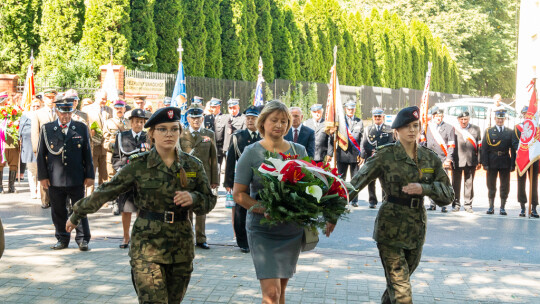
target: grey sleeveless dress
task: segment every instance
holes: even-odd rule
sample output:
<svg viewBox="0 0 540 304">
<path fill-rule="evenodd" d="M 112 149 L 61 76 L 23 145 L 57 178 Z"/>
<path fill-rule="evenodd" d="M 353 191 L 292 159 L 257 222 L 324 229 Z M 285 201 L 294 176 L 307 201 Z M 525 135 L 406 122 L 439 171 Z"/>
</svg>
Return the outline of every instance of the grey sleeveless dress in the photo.
<svg viewBox="0 0 540 304">
<path fill-rule="evenodd" d="M 276 225 L 271 227 L 259 222 L 265 215 L 248 211 L 246 222 L 246 227 L 249 245 L 256 272 L 257 279 L 282 278 L 291 278 L 296 270 L 296 266 L 300 252 L 303 232 L 303 228 L 293 223 L 285 223 Z M 257 142 L 246 147 L 238 162 L 236 167 L 235 182 L 241 184 L 250 186 L 250 196 L 255 199 L 259 191 L 263 187 L 260 182 L 260 178 L 254 174 L 252 168 L 256 169 L 261 165 L 264 160 L 266 150 Z M 298 144 L 294 144 L 297 154 L 302 158 L 307 156 L 305 148 Z M 284 154 L 294 154 L 292 147 Z"/>
</svg>

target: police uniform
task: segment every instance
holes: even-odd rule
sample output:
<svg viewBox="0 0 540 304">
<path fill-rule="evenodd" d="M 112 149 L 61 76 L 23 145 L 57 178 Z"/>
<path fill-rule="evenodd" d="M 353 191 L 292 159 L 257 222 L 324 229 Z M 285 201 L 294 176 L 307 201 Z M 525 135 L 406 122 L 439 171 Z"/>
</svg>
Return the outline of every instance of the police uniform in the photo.
<svg viewBox="0 0 540 304">
<path fill-rule="evenodd" d="M 360 157 L 365 160 L 370 157 L 375 153 L 376 148 L 394 142 L 393 130 L 386 124 L 382 123 L 381 125 L 374 124 L 368 127 L 366 131 L 364 132 L 361 143 L 361 152 Z M 375 180 L 368 185 L 369 200 L 369 208 L 375 208 L 378 202 L 375 189 L 376 189 Z M 372 110 L 372 116 L 379 115 L 383 116 L 384 112 L 381 108 L 377 108 Z M 383 196 L 384 198 L 384 191 Z"/>
<path fill-rule="evenodd" d="M 227 114 L 225 128 L 224 132 L 223 149 L 224 157 L 229 147 L 231 142 L 232 134 L 238 130 L 246 129 L 245 122 L 245 116 L 239 111 L 235 117 L 231 114 Z M 227 103 L 229 107 L 239 105 L 239 99 L 230 99 Z"/>
<path fill-rule="evenodd" d="M 479 127 L 469 123 L 469 125 L 464 129 L 459 125 L 455 127 L 455 140 L 456 146 L 453 153 L 453 162 L 452 183 L 455 195 L 455 200 L 453 203 L 453 211 L 459 211 L 461 206 L 460 198 L 461 192 L 461 184 L 464 179 L 464 207 L 466 211 L 472 213 L 472 205 L 474 194 L 473 183 L 477 165 L 480 163 L 480 148 L 482 144 L 481 137 L 481 131 Z M 465 111 L 458 115 L 458 119 L 464 117 L 468 117 L 469 113 Z"/>
<path fill-rule="evenodd" d="M 310 128 L 315 131 L 315 151 L 314 155 L 313 160 L 317 162 L 323 162 L 328 155 L 328 150 L 332 149 L 329 135 L 325 131 L 325 121 L 323 116 L 318 122 L 313 118 L 307 120 L 303 123 L 306 127 Z M 315 104 L 309 109 L 312 111 L 317 111 L 322 110 L 322 104 Z"/>
<path fill-rule="evenodd" d="M 217 161 L 217 151 L 215 141 L 215 136 L 213 132 L 202 127 L 198 130 L 194 130 L 189 126 L 183 130 L 179 140 L 180 146 L 182 151 L 196 157 L 197 158 L 202 161 L 205 171 L 207 174 L 210 185 L 219 185 L 219 179 Z M 208 249 L 207 240 L 205 230 L 206 215 L 198 215 L 196 218 L 195 229 L 196 243 L 200 248 Z M 202 109 L 196 106 L 191 106 L 187 112 L 188 117 L 196 118 L 197 117 L 202 117 L 203 111 Z M 191 212 L 189 217 L 192 217 Z"/>
<path fill-rule="evenodd" d="M 194 106 L 203 107 L 203 101 L 204 101 L 202 97 L 196 96 L 194 96 L 191 101 L 191 105 Z"/>
<path fill-rule="evenodd" d="M 216 132 L 215 125 L 216 115 L 212 114 L 208 115 L 204 115 L 204 128 L 211 130 L 215 133 L 216 133 L 216 141 L 218 142 L 218 135 Z M 210 106 L 220 106 L 221 104 L 221 100 L 213 97 L 212 98 L 209 102 Z M 221 139 L 221 144 L 222 142 L 222 137 Z M 218 155 L 219 153 L 219 148 L 218 150 Z M 220 115 L 221 113 L 217 114 Z"/>
<path fill-rule="evenodd" d="M 262 139 L 258 131 L 252 131 L 246 128 L 246 129 L 236 131 L 233 135 L 231 143 L 227 152 L 225 172 L 225 179 L 223 185 L 226 188 L 233 188 L 235 175 L 236 164 L 246 147 Z M 236 205 L 234 212 L 234 228 L 237 244 L 243 252 L 249 252 L 249 246 L 247 238 L 246 225 L 246 220 L 247 210 L 240 205 Z M 254 106 L 250 106 L 243 114 L 247 116 L 259 116 L 259 112 Z"/>
<path fill-rule="evenodd" d="M 130 129 L 130 121 L 124 116 L 120 118 L 116 116 L 116 112 L 111 119 L 110 117 L 105 123 L 104 134 L 103 146 L 107 152 L 107 171 L 109 179 L 113 177 L 116 172 L 112 164 L 113 145 L 115 144 L 116 136 L 119 132 L 123 132 Z M 117 100 L 114 105 L 115 108 L 125 108 L 125 102 L 121 100 Z M 133 115 L 133 109 L 129 116 Z"/>
<path fill-rule="evenodd" d="M 135 206 L 140 210 L 136 221 L 133 226 L 130 251 L 133 283 L 139 299 L 139 303 L 180 303 L 187 289 L 193 268 L 194 249 L 193 234 L 188 216 L 190 210 L 200 215 L 210 212 L 216 204 L 216 198 L 212 193 L 202 162 L 186 153 L 178 151 L 177 159 L 167 168 L 154 147 L 149 151 L 131 156 L 129 163 L 119 171 L 110 181 L 103 184 L 90 196 L 78 202 L 74 207 L 74 212 L 70 219 L 75 225 L 88 214 L 95 212 L 106 202 L 133 188 L 135 194 L 134 199 Z M 175 107 L 166 107 L 155 112 L 145 125 L 146 129 L 166 122 L 180 122 L 180 110 Z M 193 205 L 188 208 L 178 206 L 174 204 L 175 191 L 189 191 L 193 199 Z"/>
<path fill-rule="evenodd" d="M 345 118 L 347 126 L 352 137 L 358 146 L 358 148 L 356 148 L 354 143 L 349 139 L 347 151 L 343 151 L 338 144 L 336 150 L 337 165 L 338 171 L 345 179 L 349 170 L 351 177 L 357 173 L 359 166 L 359 160 L 360 152 L 359 150 L 364 130 L 363 123 L 361 119 L 355 116 L 351 117 L 347 116 Z M 345 107 L 350 108 L 355 108 L 357 104 L 353 101 L 345 104 Z M 354 198 L 351 202 L 354 207 L 358 206 L 357 203 L 358 199 Z M 329 155 L 333 157 L 333 148 L 329 149 Z M 331 146 L 333 147 L 333 135 L 331 138 Z"/>
<path fill-rule="evenodd" d="M 529 169 L 532 168 L 532 181 L 529 175 L 529 182 L 532 183 L 532 193 L 531 202 L 532 208 L 531 217 L 536 218 L 540 218 L 537 211 L 538 201 L 538 181 L 539 165 L 539 161 L 535 161 Z M 517 183 L 518 187 L 517 196 L 521 209 L 519 216 L 524 217 L 526 216 L 526 212 L 527 194 L 529 191 L 526 187 L 526 180 L 529 173 L 528 171 L 521 176 L 517 175 Z M 523 130 L 523 123 L 519 123 L 521 124 L 516 125 L 514 131 L 515 135 L 513 138 L 513 145 L 515 150 L 518 151 L 520 142 L 521 134 Z M 528 108 L 526 105 L 521 111 L 522 115 L 527 114 Z"/>
<path fill-rule="evenodd" d="M 424 144 L 438 155 L 442 163 L 448 160 L 452 162 L 455 146 L 455 131 L 453 126 L 443 121 L 439 125 L 432 121 L 428 123 L 426 137 L 426 141 Z M 432 111 L 432 115 L 440 114 L 444 114 L 443 109 L 434 108 Z M 430 199 L 430 207 L 426 210 L 436 210 L 436 204 Z M 446 207 L 443 207 L 441 211 L 446 212 Z M 448 167 L 444 169 L 448 174 Z"/>
<path fill-rule="evenodd" d="M 510 181 L 510 172 L 515 170 L 516 151 L 513 145 L 513 138 L 515 134 L 513 130 L 504 126 L 496 126 L 486 129 L 482 142 L 481 153 L 481 162 L 485 170 L 487 170 L 487 180 L 489 207 L 487 214 L 494 214 L 494 202 L 496 191 L 497 176 L 499 176 L 500 182 L 500 197 L 501 201 L 500 212 L 501 215 L 506 215 L 505 206 L 509 191 Z M 496 118 L 504 118 L 507 111 L 495 111 Z"/>
<path fill-rule="evenodd" d="M 412 303 L 412 294 L 410 282 L 410 277 L 417 267 L 420 261 L 423 245 L 425 240 L 427 217 L 422 201 L 424 196 L 429 196 L 440 206 L 449 205 L 454 199 L 454 193 L 448 177 L 442 166 L 440 158 L 430 150 L 418 145 L 415 159 L 411 159 L 406 152 L 400 141 L 378 148 L 373 156 L 367 159 L 365 163 L 359 171 L 353 178 L 351 182 L 355 189 L 350 195 L 355 196 L 368 184 L 378 178 L 386 195 L 376 218 L 373 237 L 377 244 L 387 283 L 385 291 L 381 299 L 381 303 Z M 391 128 L 397 129 L 419 120 L 419 108 L 415 106 L 402 109 L 397 115 Z M 410 195 L 403 192 L 402 188 L 410 183 L 419 183 L 423 191 L 422 195 Z"/>
<path fill-rule="evenodd" d="M 58 241 L 51 249 L 64 249 L 69 245 L 70 235 L 65 229 L 68 213 L 66 206 L 67 198 L 73 203 L 84 197 L 84 184 L 86 179 L 94 180 L 94 169 L 92 159 L 91 146 L 88 127 L 83 123 L 72 120 L 66 125 L 61 125 L 59 120 L 44 124 L 41 129 L 37 155 L 38 181 L 48 180 L 50 184 L 48 191 L 50 198 L 52 220 L 55 227 L 55 235 Z M 75 240 L 79 245 L 80 250 L 84 251 L 88 250 L 88 244 L 91 236 L 88 221 L 86 217 L 77 228 Z M 72 99 L 64 99 L 64 95 L 60 94 L 56 96 L 56 107 L 58 112 L 72 112 Z"/>
</svg>

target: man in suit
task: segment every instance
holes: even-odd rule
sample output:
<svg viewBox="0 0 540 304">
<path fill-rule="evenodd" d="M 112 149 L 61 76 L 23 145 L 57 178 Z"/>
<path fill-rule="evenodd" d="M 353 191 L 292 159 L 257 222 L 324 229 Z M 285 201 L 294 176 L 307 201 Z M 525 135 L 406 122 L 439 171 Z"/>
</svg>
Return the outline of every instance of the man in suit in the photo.
<svg viewBox="0 0 540 304">
<path fill-rule="evenodd" d="M 535 161 L 528 170 L 532 169 L 532 180 L 529 175 L 529 182 L 532 183 L 532 197 L 530 198 L 532 207 L 531 213 L 531 217 L 536 218 L 540 217 L 537 211 L 538 201 L 538 181 L 539 165 L 539 161 Z M 518 189 L 517 194 L 518 202 L 520 203 L 521 209 L 519 216 L 524 218 L 526 215 L 526 209 L 527 197 L 528 189 L 526 189 L 526 182 L 529 172 L 527 172 L 520 177 L 518 173 L 517 180 Z M 519 148 L 521 136 L 522 131 L 523 133 L 523 121 L 516 125 L 514 130 L 513 145 L 516 152 Z M 524 106 L 521 112 L 523 118 L 528 113 L 528 106 Z"/>
<path fill-rule="evenodd" d="M 345 118 L 348 129 L 353 139 L 349 138 L 347 150 L 345 152 L 338 144 L 336 151 L 336 157 L 338 172 L 345 179 L 349 170 L 351 178 L 355 175 L 359 168 L 360 158 L 360 145 L 364 129 L 362 120 L 355 116 L 356 106 L 356 102 L 352 100 L 344 104 L 346 117 Z M 358 199 L 356 197 L 350 204 L 354 207 L 358 207 Z M 329 149 L 329 155 L 333 158 L 333 149 Z M 333 146 L 333 138 L 331 135 L 331 146 Z"/>
<path fill-rule="evenodd" d="M 458 115 L 459 125 L 455 127 L 455 140 L 456 146 L 453 153 L 453 163 L 452 184 L 454 189 L 455 197 L 453 204 L 453 212 L 459 211 L 461 206 L 460 197 L 462 179 L 464 178 L 464 207 L 466 212 L 473 213 L 472 204 L 474 196 L 473 182 L 474 182 L 475 171 L 481 168 L 480 161 L 481 132 L 478 126 L 470 124 L 470 116 L 468 111 L 464 111 Z"/>
<path fill-rule="evenodd" d="M 322 116 L 323 110 L 322 104 L 314 104 L 310 109 L 312 118 L 305 121 L 303 125 L 315 131 L 315 149 L 314 153 L 313 160 L 317 162 L 328 162 L 330 158 L 328 154 L 328 149 L 334 149 L 330 145 L 330 139 L 327 133 L 325 133 L 325 121 Z"/>
<path fill-rule="evenodd" d="M 372 110 L 372 115 L 373 125 L 369 126 L 363 134 L 361 145 L 361 152 L 360 157 L 364 160 L 372 156 L 378 147 L 394 142 L 393 131 L 390 126 L 384 124 L 384 112 L 382 108 L 377 107 Z M 369 208 L 375 209 L 378 202 L 375 189 L 375 180 L 368 185 L 369 199 Z M 385 196 L 384 191 L 382 196 Z"/>
<path fill-rule="evenodd" d="M 284 138 L 286 140 L 295 142 L 300 144 L 304 146 L 309 157 L 313 158 L 315 153 L 315 131 L 307 126 L 302 126 L 303 116 L 302 110 L 298 107 L 291 107 L 289 110 L 291 114 L 292 118 L 292 126 L 289 131 Z"/>
<path fill-rule="evenodd" d="M 224 157 L 229 147 L 231 142 L 232 134 L 238 130 L 245 129 L 245 116 L 240 112 L 240 108 L 239 104 L 240 100 L 232 98 L 227 101 L 229 114 L 225 115 L 227 116 L 221 119 L 225 119 L 225 125 L 223 143 L 222 152 Z M 220 123 L 224 123 L 221 120 Z M 221 170 L 222 172 L 225 170 Z M 218 126 L 215 127 L 218 128 Z"/>
<path fill-rule="evenodd" d="M 506 215 L 505 206 L 508 196 L 510 184 L 510 172 L 515 170 L 516 151 L 513 144 L 514 131 L 504 126 L 506 115 L 506 110 L 499 110 L 495 112 L 495 126 L 490 128 L 486 129 L 481 148 L 481 161 L 482 165 L 487 172 L 487 184 L 488 190 L 489 208 L 486 213 L 489 214 L 494 214 L 494 202 L 496 191 L 497 176 L 499 176 L 500 184 L 500 197 L 501 201 L 500 210 L 500 215 Z"/>
<path fill-rule="evenodd" d="M 427 148 L 433 150 L 440 158 L 446 173 L 450 169 L 452 165 L 455 146 L 455 131 L 453 126 L 443 121 L 444 115 L 444 110 L 436 107 L 432 108 L 432 119 L 428 124 L 425 144 Z M 436 210 L 436 205 L 433 200 L 430 199 L 430 207 L 426 210 Z M 442 207 L 440 212 L 446 213 L 448 208 Z"/>
<path fill-rule="evenodd" d="M 45 124 L 56 120 L 57 118 L 56 110 L 54 108 L 54 100 L 57 93 L 56 90 L 47 90 L 39 94 L 42 98 L 44 105 L 45 106 L 36 111 L 32 121 L 31 127 L 32 131 L 31 133 L 31 137 L 33 152 L 37 153 L 39 141 L 40 131 L 41 127 Z M 41 207 L 45 209 L 50 207 L 50 199 L 48 194 L 48 190 L 44 189 L 40 184 Z"/>
<path fill-rule="evenodd" d="M 108 179 L 107 168 L 107 152 L 103 146 L 104 140 L 104 134 L 106 122 L 112 115 L 112 109 L 106 105 L 107 101 L 107 94 L 103 89 L 98 89 L 95 94 L 95 102 L 92 104 L 83 108 L 83 110 L 88 116 L 88 122 L 90 126 L 90 131 L 92 147 L 92 156 L 94 168 L 98 173 L 98 186 Z M 97 130 L 91 129 L 94 122 L 97 127 Z M 93 185 L 91 185 L 88 193 L 93 192 Z"/>
<path fill-rule="evenodd" d="M 200 159 L 203 165 L 212 189 L 217 189 L 219 183 L 219 179 L 217 161 L 217 151 L 214 132 L 202 127 L 203 119 L 203 109 L 196 106 L 191 106 L 187 112 L 187 119 L 189 124 L 189 128 L 184 128 L 180 137 L 180 146 L 182 151 Z M 196 216 L 195 232 L 196 238 L 196 245 L 201 248 L 206 249 L 210 248 L 207 243 L 207 239 L 205 233 L 205 227 L 206 215 Z M 191 221 L 193 222 L 193 215 L 191 211 L 190 216 Z"/>
<path fill-rule="evenodd" d="M 69 198 L 73 204 L 84 197 L 84 186 L 91 186 L 94 181 L 94 173 L 88 128 L 85 124 L 71 119 L 73 108 L 73 98 L 65 99 L 63 94 L 58 94 L 55 100 L 58 119 L 44 125 L 41 129 L 37 155 L 38 179 L 43 187 L 49 190 L 52 218 L 55 228 L 55 235 L 58 241 L 51 249 L 58 250 L 67 248 L 70 241 L 70 234 L 65 230 L 68 214 L 66 202 Z M 87 217 L 77 226 L 75 239 L 81 251 L 87 251 L 91 235 Z"/>
<path fill-rule="evenodd" d="M 225 174 L 224 186 L 228 192 L 231 192 L 234 184 L 236 163 L 247 146 L 261 140 L 261 136 L 257 130 L 256 123 L 259 112 L 255 106 L 249 106 L 244 113 L 246 124 L 246 129 L 236 131 L 233 135 L 231 143 L 227 152 Z M 240 205 L 236 205 L 233 209 L 233 225 L 236 237 L 237 244 L 243 253 L 247 253 L 250 252 L 247 238 L 246 227 L 246 220 L 247 210 Z"/>
<path fill-rule="evenodd" d="M 88 117 L 87 113 L 83 112 L 77 108 L 78 106 L 79 100 L 78 93 L 77 91 L 73 89 L 69 89 L 69 90 L 65 92 L 65 97 L 68 98 L 70 97 L 73 98 L 73 108 L 74 110 L 72 115 L 72 119 L 78 121 L 82 122 L 88 126 Z"/>
</svg>

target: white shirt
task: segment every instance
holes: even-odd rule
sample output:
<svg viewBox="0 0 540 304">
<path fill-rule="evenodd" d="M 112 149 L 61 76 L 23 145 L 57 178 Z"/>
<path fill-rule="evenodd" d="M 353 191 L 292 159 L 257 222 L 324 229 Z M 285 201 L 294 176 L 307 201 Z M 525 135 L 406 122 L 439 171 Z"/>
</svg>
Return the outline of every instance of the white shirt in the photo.
<svg viewBox="0 0 540 304">
<path fill-rule="evenodd" d="M 132 130 L 131 129 L 133 137 L 134 138 L 136 138 L 136 136 L 139 136 L 140 139 L 140 136 L 142 132 L 143 131 L 136 133 Z"/>
<path fill-rule="evenodd" d="M 294 133 L 296 129 L 298 133 L 298 137 L 299 136 L 302 125 L 301 123 L 298 127 L 299 128 L 296 128 L 292 127 L 293 137 L 294 135 Z"/>
<path fill-rule="evenodd" d="M 195 132 L 199 132 L 199 134 L 202 128 L 202 126 L 197 130 L 193 129 L 190 125 L 189 127 L 190 133 L 193 134 Z"/>
</svg>

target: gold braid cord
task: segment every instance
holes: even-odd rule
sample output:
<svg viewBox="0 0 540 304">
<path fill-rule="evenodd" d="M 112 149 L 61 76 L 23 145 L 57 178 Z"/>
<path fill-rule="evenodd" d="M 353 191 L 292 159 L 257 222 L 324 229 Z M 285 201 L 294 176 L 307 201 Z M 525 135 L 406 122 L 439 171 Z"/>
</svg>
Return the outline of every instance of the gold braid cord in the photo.
<svg viewBox="0 0 540 304">
<path fill-rule="evenodd" d="M 487 129 L 486 132 L 487 144 L 490 146 L 495 147 L 500 145 L 501 141 L 501 140 L 499 141 L 495 144 L 491 144 L 491 140 L 489 136 L 489 129 Z"/>
</svg>

